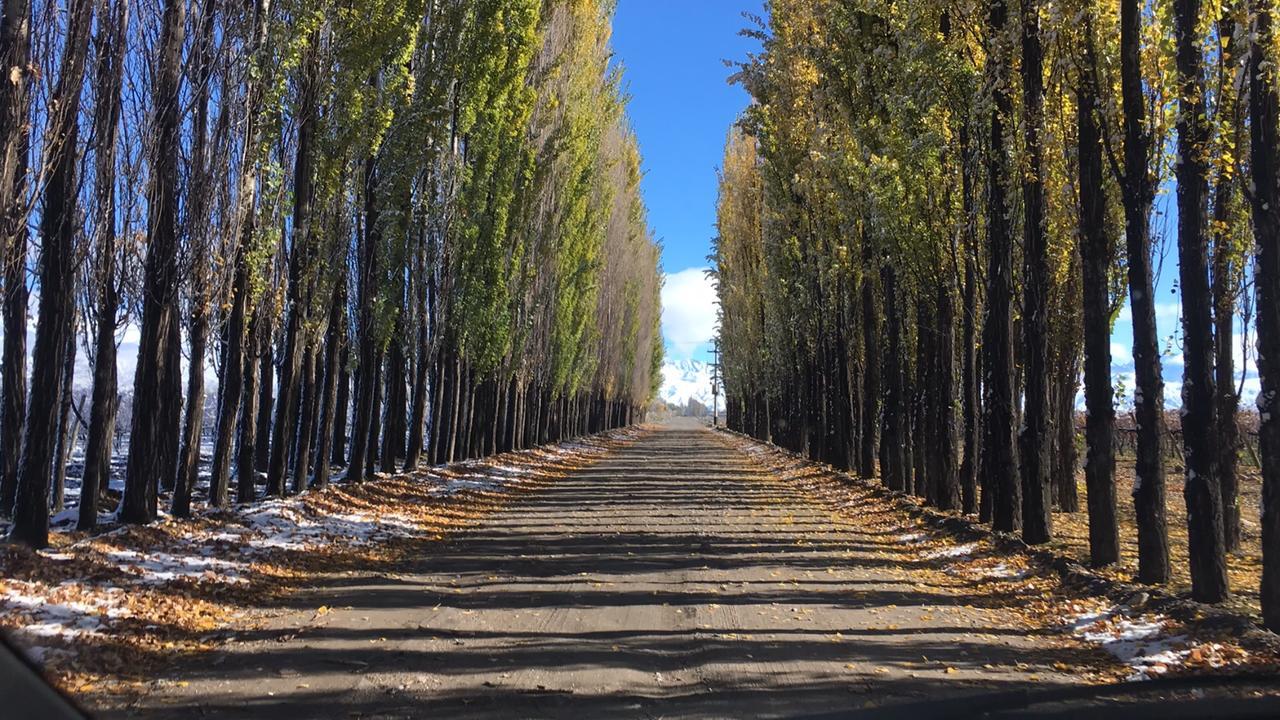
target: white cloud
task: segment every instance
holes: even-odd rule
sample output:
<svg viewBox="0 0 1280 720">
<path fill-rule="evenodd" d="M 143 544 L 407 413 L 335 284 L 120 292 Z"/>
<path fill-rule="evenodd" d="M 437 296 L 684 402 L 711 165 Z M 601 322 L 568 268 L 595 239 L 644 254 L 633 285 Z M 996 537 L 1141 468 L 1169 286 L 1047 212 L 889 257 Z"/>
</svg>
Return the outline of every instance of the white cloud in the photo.
<svg viewBox="0 0 1280 720">
<path fill-rule="evenodd" d="M 712 340 L 716 332 L 716 293 L 710 278 L 706 277 L 706 267 L 699 267 L 666 274 L 662 295 L 662 328 L 669 352 L 674 359 L 689 359 L 699 346 Z"/>
<path fill-rule="evenodd" d="M 1130 348 L 1120 343 L 1113 342 L 1110 346 L 1111 358 L 1113 367 L 1120 367 L 1131 366 L 1133 362 L 1133 357 Z"/>
</svg>

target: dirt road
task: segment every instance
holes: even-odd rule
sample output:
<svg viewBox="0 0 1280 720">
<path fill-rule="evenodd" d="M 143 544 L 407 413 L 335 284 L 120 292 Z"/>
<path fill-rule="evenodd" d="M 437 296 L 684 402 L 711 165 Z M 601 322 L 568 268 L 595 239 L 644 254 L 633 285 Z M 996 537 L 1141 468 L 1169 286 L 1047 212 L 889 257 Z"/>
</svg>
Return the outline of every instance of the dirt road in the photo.
<svg viewBox="0 0 1280 720">
<path fill-rule="evenodd" d="M 520 500 L 393 576 L 360 577 L 308 591 L 297 598 L 297 612 L 280 620 L 274 630 L 243 639 L 197 667 L 175 668 L 174 679 L 116 717 L 484 717 L 800 717 L 888 703 L 1079 680 L 1052 668 L 1073 663 L 1071 648 L 1019 628 L 1011 612 L 977 595 L 961 597 L 936 587 L 936 577 L 901 538 L 834 514 L 768 474 L 747 455 L 703 427 L 674 424 L 653 431 L 596 465 Z"/>
</svg>

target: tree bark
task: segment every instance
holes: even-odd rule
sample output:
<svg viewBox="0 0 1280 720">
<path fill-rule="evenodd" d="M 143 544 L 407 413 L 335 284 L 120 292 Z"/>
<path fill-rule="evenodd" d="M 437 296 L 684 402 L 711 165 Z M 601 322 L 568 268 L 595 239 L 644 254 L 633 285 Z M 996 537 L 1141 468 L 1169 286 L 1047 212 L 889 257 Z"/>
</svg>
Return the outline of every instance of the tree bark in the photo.
<svg viewBox="0 0 1280 720">
<path fill-rule="evenodd" d="M 1170 576 L 1168 539 L 1165 506 L 1164 430 L 1163 401 L 1164 388 L 1155 319 L 1155 304 L 1151 265 L 1150 216 L 1155 193 L 1154 171 L 1151 167 L 1153 144 L 1147 119 L 1141 63 L 1141 3 L 1137 0 L 1121 0 L 1121 63 L 1122 105 L 1124 113 L 1124 169 L 1120 181 L 1124 204 L 1127 262 L 1133 330 L 1133 350 L 1136 388 L 1134 402 L 1137 427 L 1135 474 L 1133 492 L 1138 530 L 1139 582 L 1157 584 L 1168 582 Z"/>
<path fill-rule="evenodd" d="M 1255 25 L 1248 67 L 1250 90 L 1251 181 L 1254 187 L 1251 203 L 1257 258 L 1255 279 L 1258 307 L 1258 352 L 1262 387 L 1257 402 L 1260 418 L 1260 456 L 1263 477 L 1261 519 L 1262 573 L 1260 595 L 1264 623 L 1271 631 L 1280 631 L 1280 402 L 1280 235 L 1280 99 L 1277 95 L 1274 59 L 1268 56 L 1274 41 L 1270 3 L 1254 0 L 1250 4 Z"/>
<path fill-rule="evenodd" d="M 1101 132 L 1095 116 L 1097 97 L 1094 81 L 1095 63 L 1092 46 L 1091 25 L 1086 25 L 1086 38 L 1080 75 L 1077 86 L 1077 109 L 1079 214 L 1083 284 L 1083 313 L 1086 419 L 1086 449 L 1085 475 L 1089 521 L 1090 561 L 1092 567 L 1105 567 L 1120 560 L 1116 506 L 1114 441 L 1115 425 L 1111 377 L 1109 271 L 1114 258 L 1114 243 L 1106 231 L 1106 195 L 1103 183 Z"/>
<path fill-rule="evenodd" d="M 280 383 L 272 432 L 267 483 L 267 494 L 283 497 L 290 451 L 294 449 L 298 430 L 298 405 L 300 378 L 307 339 L 305 326 L 308 314 L 308 300 L 304 284 L 309 276 L 312 257 L 312 221 L 315 184 L 314 174 L 316 131 L 318 110 L 316 88 L 318 36 L 313 34 L 305 51 L 300 81 L 299 112 L 300 116 L 294 172 L 292 235 L 289 251 L 288 302 Z M 301 489 L 306 479 L 294 477 L 295 486 Z M 302 457 L 297 460 L 302 467 L 307 466 L 308 458 Z"/>
<path fill-rule="evenodd" d="M 185 0 L 165 0 L 157 62 L 154 98 L 156 143 L 154 148 L 151 186 L 148 198 L 148 248 L 144 273 L 142 325 L 134 383 L 134 397 L 125 490 L 119 519 L 129 523 L 149 523 L 155 516 L 157 486 L 166 472 L 166 448 L 176 436 L 177 426 L 165 427 L 163 420 L 171 406 L 182 399 L 165 396 L 166 379 L 178 368 L 169 368 L 177 288 L 177 220 L 180 179 L 178 164 L 181 153 L 181 53 L 184 31 Z"/>
<path fill-rule="evenodd" d="M 1012 316 L 1013 294 L 1013 245 L 1008 221 L 1009 209 L 1006 194 L 1007 174 L 1004 157 L 1004 122 L 1013 117 L 1008 85 L 1007 52 L 1000 47 L 992 47 L 988 60 L 994 105 L 990 117 L 988 158 L 988 272 L 989 294 L 985 327 L 987 410 L 983 448 L 983 467 L 991 476 L 993 526 L 997 531 L 1014 532 L 1021 528 L 1021 491 L 1016 442 Z M 1008 15 L 1005 0 L 990 0 L 988 7 L 989 43 L 999 44 L 1007 29 Z"/>
<path fill-rule="evenodd" d="M 1049 395 L 1048 328 L 1048 297 L 1050 278 L 1045 220 L 1045 195 L 1042 164 L 1043 88 L 1043 55 L 1038 0 L 1023 0 L 1021 4 L 1022 58 L 1021 66 L 1024 116 L 1023 127 L 1027 166 L 1022 185 L 1024 218 L 1023 233 L 1024 247 L 1023 318 L 1025 385 L 1022 449 L 1023 512 L 1022 535 L 1024 541 L 1033 545 L 1047 543 L 1052 537 L 1051 449 L 1052 444 Z"/>
<path fill-rule="evenodd" d="M 11 514 L 16 497 L 23 428 L 26 415 L 26 356 L 28 291 L 26 285 L 28 235 L 26 217 L 27 178 L 30 137 L 28 95 L 34 74 L 24 71 L 15 83 L 6 76 L 0 84 L 0 248 L 4 279 L 4 335 L 3 356 L 0 363 L 0 514 Z M 0 67 L 21 69 L 30 67 L 31 5 L 29 0 L 2 0 L 3 21 L 0 25 Z"/>
<path fill-rule="evenodd" d="M 1195 27 L 1201 11 L 1201 0 L 1174 0 L 1174 11 L 1179 95 L 1177 184 L 1180 290 L 1182 303 L 1184 356 L 1182 432 L 1186 478 L 1183 495 L 1187 504 L 1188 537 L 1193 599 L 1203 602 L 1220 602 L 1228 596 L 1221 498 L 1217 464 L 1217 412 L 1215 397 L 1213 327 L 1207 253 L 1207 159 L 1209 134 L 1205 116 L 1201 50 Z"/>
<path fill-rule="evenodd" d="M 188 330 L 190 347 L 185 414 L 182 433 L 182 446 L 170 514 L 180 518 L 190 516 L 191 494 L 197 481 L 205 405 L 204 373 L 209 327 L 209 271 L 206 259 L 209 253 L 208 209 L 213 179 L 210 175 L 207 143 L 210 84 L 213 68 L 213 33 L 216 5 L 214 0 L 205 0 L 200 19 L 198 45 L 199 65 L 197 69 L 195 114 L 192 145 L 192 174 L 188 220 L 191 261 L 188 268 L 190 275 L 190 312 Z"/>
<path fill-rule="evenodd" d="M 39 318 L 34 349 L 30 401 L 24 430 L 10 539 L 38 548 L 48 546 L 49 518 L 48 489 L 58 435 L 60 403 L 66 359 L 72 346 L 75 282 L 74 262 L 77 213 L 78 117 L 94 0 L 73 0 L 68 9 L 68 25 L 58 81 L 50 105 L 49 132 L 45 152 L 51 172 L 45 187 L 40 229 L 42 244 L 38 268 L 40 287 Z"/>
</svg>

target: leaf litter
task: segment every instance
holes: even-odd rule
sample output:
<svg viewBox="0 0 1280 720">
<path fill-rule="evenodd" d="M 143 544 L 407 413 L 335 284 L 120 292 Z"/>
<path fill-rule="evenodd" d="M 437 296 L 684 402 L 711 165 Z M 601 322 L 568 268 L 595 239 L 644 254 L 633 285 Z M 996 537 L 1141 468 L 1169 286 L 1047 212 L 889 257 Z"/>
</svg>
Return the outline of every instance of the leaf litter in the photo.
<svg viewBox="0 0 1280 720">
<path fill-rule="evenodd" d="M 920 501 L 743 436 L 726 433 L 719 436 L 766 468 L 770 476 L 783 481 L 829 509 L 834 516 L 856 521 L 869 532 L 891 538 L 892 546 L 880 559 L 913 566 L 911 571 L 939 578 L 932 583 L 938 592 L 965 595 L 965 608 L 976 602 L 1001 612 L 1029 634 L 1046 634 L 1059 644 L 1093 649 L 1094 661 L 1086 665 L 1057 663 L 1054 669 L 1101 682 L 1121 680 L 1138 681 L 1159 676 L 1203 672 L 1275 672 L 1280 669 L 1280 656 L 1243 649 L 1228 632 L 1195 626 L 1124 604 L 1116 604 L 1060 580 L 1050 568 L 1038 567 L 1025 552 L 1000 552 L 990 536 L 964 541 L 904 506 L 920 510 Z M 1067 547 L 1074 553 L 1077 531 L 1074 525 L 1067 530 Z M 960 513 L 941 513 L 930 508 L 928 514 L 961 517 Z M 1069 523 L 1079 520 L 1066 513 Z"/>
</svg>

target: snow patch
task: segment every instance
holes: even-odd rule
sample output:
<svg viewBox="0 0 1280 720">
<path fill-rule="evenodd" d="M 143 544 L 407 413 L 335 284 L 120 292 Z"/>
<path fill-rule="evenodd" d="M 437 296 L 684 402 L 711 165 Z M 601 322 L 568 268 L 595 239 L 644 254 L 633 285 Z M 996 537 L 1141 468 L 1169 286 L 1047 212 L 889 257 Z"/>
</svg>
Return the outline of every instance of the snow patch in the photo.
<svg viewBox="0 0 1280 720">
<path fill-rule="evenodd" d="M 953 558 L 965 557 L 972 555 L 978 548 L 977 542 L 942 548 L 924 554 L 923 558 L 928 559 Z"/>
</svg>

